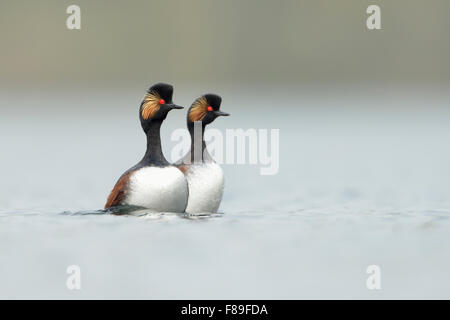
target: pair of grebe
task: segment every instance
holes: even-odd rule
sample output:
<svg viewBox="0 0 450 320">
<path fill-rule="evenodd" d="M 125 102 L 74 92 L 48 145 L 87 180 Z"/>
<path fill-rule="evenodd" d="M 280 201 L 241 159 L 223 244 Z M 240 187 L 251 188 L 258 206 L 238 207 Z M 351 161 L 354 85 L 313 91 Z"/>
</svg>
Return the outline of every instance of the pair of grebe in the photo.
<svg viewBox="0 0 450 320">
<path fill-rule="evenodd" d="M 228 116 L 228 113 L 220 111 L 221 97 L 214 94 L 206 94 L 197 99 L 190 107 L 187 114 L 187 126 L 191 136 L 191 148 L 187 155 L 173 164 L 168 163 L 161 150 L 160 128 L 169 111 L 173 109 L 184 109 L 172 102 L 173 88 L 170 84 L 159 83 L 150 87 L 139 108 L 139 116 L 142 127 L 147 137 L 147 150 L 142 160 L 123 174 L 119 179 L 108 197 L 105 209 L 126 205 L 146 208 L 156 212 L 168 212 L 196 214 L 201 213 L 213 213 L 217 212 L 222 198 L 224 185 L 224 176 L 221 168 L 208 153 L 204 139 L 205 127 L 220 116 Z"/>
</svg>

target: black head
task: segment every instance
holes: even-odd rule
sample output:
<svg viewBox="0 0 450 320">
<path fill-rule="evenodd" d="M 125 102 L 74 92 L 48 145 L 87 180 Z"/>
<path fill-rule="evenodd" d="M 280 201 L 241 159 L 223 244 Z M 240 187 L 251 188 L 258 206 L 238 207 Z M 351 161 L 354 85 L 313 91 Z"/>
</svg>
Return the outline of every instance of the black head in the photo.
<svg viewBox="0 0 450 320">
<path fill-rule="evenodd" d="M 194 102 L 188 110 L 187 119 L 188 126 L 192 124 L 197 121 L 201 121 L 204 126 L 214 121 L 217 117 L 222 116 L 229 116 L 230 114 L 220 111 L 220 106 L 222 100 L 220 96 L 213 94 L 206 94 L 194 101 Z"/>
<path fill-rule="evenodd" d="M 146 95 L 143 100 L 140 107 L 139 111 L 139 115 L 141 123 L 144 129 L 153 121 L 163 121 L 166 117 L 169 111 L 173 109 L 183 109 L 183 107 L 174 104 L 172 100 L 173 91 L 173 87 L 171 85 L 163 83 L 158 83 L 149 88 Z"/>
</svg>

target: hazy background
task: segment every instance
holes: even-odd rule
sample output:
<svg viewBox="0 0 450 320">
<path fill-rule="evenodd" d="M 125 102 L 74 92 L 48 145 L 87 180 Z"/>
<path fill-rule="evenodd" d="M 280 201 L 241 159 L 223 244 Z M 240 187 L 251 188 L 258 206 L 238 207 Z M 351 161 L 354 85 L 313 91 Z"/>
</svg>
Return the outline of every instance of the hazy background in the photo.
<svg viewBox="0 0 450 320">
<path fill-rule="evenodd" d="M 448 39 L 450 2 L 443 0 L 422 1 L 418 0 L 377 1 L 351 0 L 334 1 L 330 0 L 305 1 L 297 0 L 269 1 L 265 0 L 229 1 L 120 1 L 18 1 L 2 0 L 0 6 L 1 71 L 0 80 L 4 88 L 48 87 L 58 85 L 93 88 L 115 86 L 113 90 L 122 90 L 126 87 L 141 87 L 159 80 L 170 82 L 176 85 L 197 84 L 202 89 L 216 89 L 218 84 L 225 82 L 238 86 L 251 84 L 266 83 L 282 86 L 286 84 L 359 83 L 363 81 L 375 81 L 392 84 L 429 83 L 441 83 L 450 81 L 450 43 Z M 371 31 L 366 28 L 366 9 L 369 4 L 378 4 L 381 8 L 382 30 Z M 80 5 L 82 18 L 81 30 L 67 30 L 65 23 L 67 16 L 65 9 L 72 4 Z"/>
<path fill-rule="evenodd" d="M 450 232 L 450 39 L 450 2 L 401 0 L 307 1 L 14 1 L 0 1 L 0 298 L 220 298 L 224 299 L 331 298 L 450 298 L 450 256 L 447 244 Z M 147 87 L 161 80 L 175 86 L 174 101 L 187 107 L 202 93 L 213 92 L 223 96 L 222 109 L 233 115 L 216 121 L 212 126 L 222 130 L 235 128 L 280 129 L 280 170 L 276 176 L 261 176 L 257 165 L 224 165 L 226 185 L 219 216 L 202 219 L 184 219 L 176 215 L 148 216 L 142 218 L 79 214 L 101 209 L 118 176 L 141 159 L 146 141 L 138 121 L 138 108 Z M 185 127 L 185 111 L 171 111 L 162 128 L 163 150 L 168 160 L 174 142 L 169 139 L 174 129 Z M 82 271 L 82 291 L 69 291 L 65 285 L 67 265 L 78 264 Z M 382 291 L 371 291 L 366 288 L 366 268 L 375 263 L 382 269 Z M 382 30 L 369 31 L 366 27 L 366 9 L 369 4 L 381 5 Z M 73 3 L 81 6 L 81 30 L 67 30 L 65 9 Z"/>
</svg>

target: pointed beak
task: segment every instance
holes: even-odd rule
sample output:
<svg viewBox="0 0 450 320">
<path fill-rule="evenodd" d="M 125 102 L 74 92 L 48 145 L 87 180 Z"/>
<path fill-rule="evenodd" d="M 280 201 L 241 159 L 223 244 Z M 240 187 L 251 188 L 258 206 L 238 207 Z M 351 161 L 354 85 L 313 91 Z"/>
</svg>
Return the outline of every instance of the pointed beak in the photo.
<svg viewBox="0 0 450 320">
<path fill-rule="evenodd" d="M 219 111 L 215 111 L 215 114 L 218 116 L 229 116 L 230 114 L 225 112 Z"/>
<path fill-rule="evenodd" d="M 168 104 L 167 106 L 171 109 L 182 109 L 185 107 L 181 106 L 174 104 Z"/>
</svg>

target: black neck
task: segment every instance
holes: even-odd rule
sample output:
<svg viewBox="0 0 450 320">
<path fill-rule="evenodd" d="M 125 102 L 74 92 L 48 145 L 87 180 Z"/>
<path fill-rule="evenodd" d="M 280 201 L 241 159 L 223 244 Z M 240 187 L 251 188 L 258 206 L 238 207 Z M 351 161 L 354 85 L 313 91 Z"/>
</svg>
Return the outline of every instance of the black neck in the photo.
<svg viewBox="0 0 450 320">
<path fill-rule="evenodd" d="M 162 152 L 161 144 L 160 131 L 162 120 L 158 121 L 153 121 L 148 125 L 146 133 L 147 137 L 147 149 L 144 157 L 141 162 L 144 162 L 149 164 L 158 165 L 164 165 L 169 164 L 165 158 Z"/>
<path fill-rule="evenodd" d="M 198 137 L 195 136 L 194 123 L 190 122 L 188 125 L 188 129 L 190 134 L 191 140 L 191 148 L 190 153 L 192 162 L 195 162 L 194 159 L 200 161 L 204 161 L 205 152 L 206 148 L 206 144 L 204 140 L 204 134 L 206 126 L 202 122 L 201 125 L 201 131 L 197 132 Z M 200 127 L 197 128 L 200 129 Z"/>
</svg>

